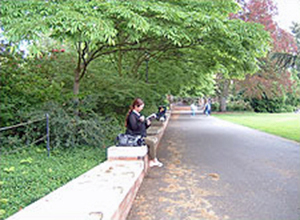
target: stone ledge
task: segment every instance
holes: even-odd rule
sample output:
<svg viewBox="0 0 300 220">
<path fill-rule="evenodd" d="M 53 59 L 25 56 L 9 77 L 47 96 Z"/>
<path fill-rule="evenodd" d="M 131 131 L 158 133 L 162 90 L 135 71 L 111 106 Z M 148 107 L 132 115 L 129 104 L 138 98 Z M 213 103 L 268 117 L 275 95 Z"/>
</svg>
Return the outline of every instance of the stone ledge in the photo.
<svg viewBox="0 0 300 220">
<path fill-rule="evenodd" d="M 147 146 L 134 147 L 130 146 L 124 146 L 120 147 L 112 146 L 107 149 L 107 158 L 108 160 L 112 160 L 116 158 L 124 158 L 130 159 L 130 158 L 138 160 L 141 159 L 143 160 L 147 154 L 148 151 Z"/>
<path fill-rule="evenodd" d="M 147 146 L 137 147 L 116 147 L 112 146 L 107 151 L 108 160 L 102 163 L 80 176 L 16 213 L 5 220 L 53 220 L 58 219 L 69 220 L 73 219 L 80 220 L 125 220 L 129 212 L 138 190 L 149 168 L 148 161 L 148 151 Z M 161 126 L 161 131 L 150 137 L 155 139 L 155 147 L 157 148 L 170 118 L 170 114 L 167 114 L 167 120 L 164 122 L 156 122 L 153 126 Z"/>
<path fill-rule="evenodd" d="M 110 161 L 142 161 L 144 166 L 144 173 L 146 174 L 148 170 L 149 166 L 148 161 L 149 161 L 148 156 L 148 147 L 145 145 L 140 147 L 124 146 L 120 147 L 112 146 L 107 149 L 107 160 Z"/>
<path fill-rule="evenodd" d="M 147 129 L 147 135 L 150 136 L 156 135 L 160 134 L 163 130 L 164 129 L 160 126 L 156 126 L 152 127 L 151 125 L 151 127 Z"/>
<path fill-rule="evenodd" d="M 151 127 L 162 127 L 163 126 L 165 122 L 157 121 L 152 121 L 151 123 Z"/>
<path fill-rule="evenodd" d="M 88 220 L 99 219 L 103 220 L 118 219 L 124 219 L 125 220 L 137 192 L 145 174 L 144 171 L 144 161 L 106 161 L 82 175 L 28 206 L 21 211 L 11 216 L 6 220 L 47 220 L 62 219 L 67 220 L 72 219 L 81 220 Z"/>
</svg>

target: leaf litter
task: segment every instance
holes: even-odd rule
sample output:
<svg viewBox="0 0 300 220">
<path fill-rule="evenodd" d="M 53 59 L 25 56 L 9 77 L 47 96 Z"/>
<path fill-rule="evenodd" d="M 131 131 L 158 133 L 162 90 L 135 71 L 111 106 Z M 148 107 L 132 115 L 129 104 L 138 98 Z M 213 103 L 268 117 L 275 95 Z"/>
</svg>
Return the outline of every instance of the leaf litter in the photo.
<svg viewBox="0 0 300 220">
<path fill-rule="evenodd" d="M 158 212 L 163 212 L 167 215 L 165 219 L 208 220 L 214 220 L 229 219 L 228 216 L 219 217 L 215 212 L 211 203 L 205 198 L 209 196 L 219 196 L 215 193 L 204 189 L 199 188 L 199 181 L 206 179 L 216 181 L 220 180 L 220 175 L 216 173 L 211 173 L 196 177 L 195 170 L 185 166 L 182 162 L 182 153 L 177 143 L 175 148 L 175 143 L 168 141 L 167 149 L 170 154 L 170 159 L 167 161 L 163 161 L 165 164 L 163 171 L 158 169 L 159 177 L 163 182 L 150 198 L 142 196 L 138 196 L 135 201 L 138 215 L 141 219 L 146 220 L 159 219 L 157 216 Z M 181 148 L 185 147 L 180 143 Z M 152 210 L 154 206 L 156 210 Z"/>
</svg>

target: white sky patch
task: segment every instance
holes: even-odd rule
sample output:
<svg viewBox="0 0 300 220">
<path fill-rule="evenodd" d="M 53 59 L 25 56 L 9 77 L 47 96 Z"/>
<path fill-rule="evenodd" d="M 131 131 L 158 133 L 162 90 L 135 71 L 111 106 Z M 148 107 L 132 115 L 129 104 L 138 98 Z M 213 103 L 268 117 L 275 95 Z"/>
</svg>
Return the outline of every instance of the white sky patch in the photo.
<svg viewBox="0 0 300 220">
<path fill-rule="evenodd" d="M 291 27 L 292 26 L 292 22 L 300 23 L 300 0 L 273 0 L 274 4 L 277 5 L 278 11 L 278 16 L 274 17 L 274 20 L 278 23 L 281 28 L 287 30 L 285 31 L 291 32 L 290 26 Z"/>
</svg>

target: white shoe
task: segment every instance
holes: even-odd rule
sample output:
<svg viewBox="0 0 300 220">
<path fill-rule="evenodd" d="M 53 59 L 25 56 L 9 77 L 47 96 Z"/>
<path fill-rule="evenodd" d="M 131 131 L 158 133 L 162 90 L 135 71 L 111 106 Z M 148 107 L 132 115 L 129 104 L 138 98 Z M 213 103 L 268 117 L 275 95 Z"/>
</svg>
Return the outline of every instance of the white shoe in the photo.
<svg viewBox="0 0 300 220">
<path fill-rule="evenodd" d="M 157 162 L 157 166 L 159 167 L 163 167 L 163 163 L 162 163 L 158 161 Z"/>
<path fill-rule="evenodd" d="M 157 166 L 158 167 L 162 167 L 163 165 L 164 164 L 160 162 L 156 159 L 154 159 L 153 161 L 152 159 L 149 163 L 149 166 L 152 167 Z"/>
<path fill-rule="evenodd" d="M 151 160 L 149 163 L 149 167 L 154 167 L 155 166 L 155 162 Z"/>
</svg>

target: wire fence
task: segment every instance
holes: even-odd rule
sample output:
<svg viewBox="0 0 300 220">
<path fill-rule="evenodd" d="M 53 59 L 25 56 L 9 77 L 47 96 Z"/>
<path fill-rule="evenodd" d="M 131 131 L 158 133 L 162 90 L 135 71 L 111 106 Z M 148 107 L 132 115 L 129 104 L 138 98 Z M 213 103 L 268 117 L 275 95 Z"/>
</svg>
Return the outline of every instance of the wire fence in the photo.
<svg viewBox="0 0 300 220">
<path fill-rule="evenodd" d="M 3 152 L 0 153 L 5 154 L 9 154 L 14 153 L 23 149 L 27 147 L 29 144 L 32 145 L 36 144 L 44 140 L 46 140 L 46 146 L 48 158 L 50 155 L 50 138 L 49 119 L 49 115 L 47 112 L 44 117 L 39 119 L 34 120 L 21 123 L 14 125 L 9 126 L 0 128 L 0 132 L 8 131 L 9 130 L 13 130 L 21 127 L 25 127 L 29 125 L 44 121 L 45 121 L 45 135 L 35 140 L 34 140 L 30 143 L 27 142 L 27 145 L 23 146 L 25 147 L 20 147 Z"/>
<path fill-rule="evenodd" d="M 14 125 L 0 128 L 0 154 L 1 158 L 0 163 L 0 189 L 1 193 L 0 210 L 0 219 L 5 219 L 25 207 L 90 169 L 106 159 L 106 152 L 102 145 L 93 147 L 89 145 L 74 147 L 76 145 L 65 146 L 64 138 L 67 138 L 79 130 L 73 129 L 77 124 L 64 114 L 59 115 L 59 117 L 52 113 L 50 120 L 48 114 L 38 112 L 29 116 L 31 120 Z M 106 128 L 101 121 L 92 119 L 89 121 L 82 120 L 80 126 L 85 126 L 90 129 L 90 124 L 94 125 L 90 131 L 97 131 L 96 135 L 100 136 Z M 92 139 L 88 132 L 85 138 Z M 50 138 L 51 140 L 51 157 L 50 154 Z M 54 144 L 57 140 L 57 146 Z M 70 124 L 75 126 L 69 126 Z"/>
</svg>

